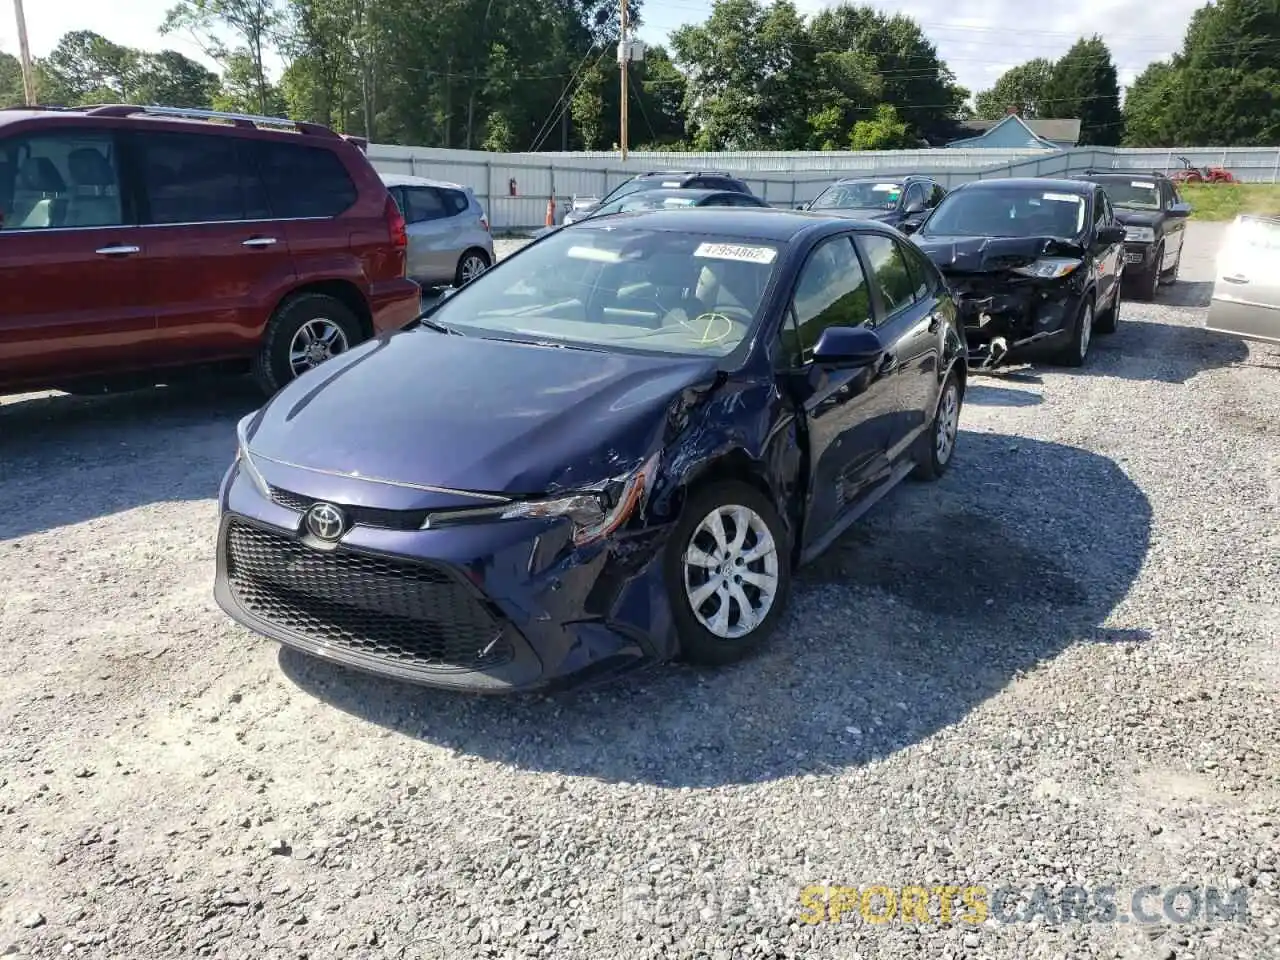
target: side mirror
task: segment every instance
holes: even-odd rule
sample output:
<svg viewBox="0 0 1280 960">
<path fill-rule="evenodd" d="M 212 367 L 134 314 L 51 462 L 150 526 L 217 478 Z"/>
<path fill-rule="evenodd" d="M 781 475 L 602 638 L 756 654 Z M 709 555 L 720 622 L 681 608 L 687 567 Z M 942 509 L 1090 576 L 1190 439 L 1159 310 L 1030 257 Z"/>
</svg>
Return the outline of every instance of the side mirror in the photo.
<svg viewBox="0 0 1280 960">
<path fill-rule="evenodd" d="M 905 234 L 911 234 L 917 231 L 922 224 L 923 220 L 907 220 L 898 225 L 899 231 Z"/>
<path fill-rule="evenodd" d="M 816 364 L 847 367 L 864 367 L 878 362 L 885 350 L 877 334 L 866 326 L 832 326 L 823 331 L 814 349 L 813 360 Z"/>
<path fill-rule="evenodd" d="M 1183 202 L 1178 202 L 1169 207 L 1166 212 L 1169 217 L 1178 218 L 1184 218 L 1189 216 L 1192 212 L 1192 208 L 1190 204 Z"/>
<path fill-rule="evenodd" d="M 1098 232 L 1097 237 L 1098 242 L 1104 244 L 1109 244 L 1123 242 L 1125 238 L 1125 227 L 1118 225 L 1114 225 L 1101 228 Z"/>
</svg>

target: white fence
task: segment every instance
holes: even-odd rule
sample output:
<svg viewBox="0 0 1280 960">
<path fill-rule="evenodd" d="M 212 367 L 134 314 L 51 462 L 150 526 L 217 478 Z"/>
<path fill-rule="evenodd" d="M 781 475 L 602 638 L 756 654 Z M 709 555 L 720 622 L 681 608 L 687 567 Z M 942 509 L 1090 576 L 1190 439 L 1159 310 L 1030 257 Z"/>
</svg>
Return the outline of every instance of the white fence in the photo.
<svg viewBox="0 0 1280 960">
<path fill-rule="evenodd" d="M 380 172 L 417 175 L 464 184 L 473 188 L 496 230 L 519 230 L 543 225 L 549 198 L 555 197 L 558 219 L 572 196 L 600 196 L 638 172 L 668 169 L 721 169 L 743 178 L 756 194 L 774 205 L 791 205 L 814 198 L 830 181 L 842 176 L 928 173 L 949 187 L 975 178 L 1068 175 L 1092 168 L 1173 172 L 1181 168 L 1180 156 L 1197 166 L 1222 166 L 1244 182 L 1280 183 L 1280 148 L 1203 148 L 1147 149 L 1082 148 L 1065 151 L 997 150 L 993 149 L 836 152 L 632 153 L 625 164 L 613 155 L 601 153 L 501 153 L 371 144 L 367 154 Z"/>
</svg>

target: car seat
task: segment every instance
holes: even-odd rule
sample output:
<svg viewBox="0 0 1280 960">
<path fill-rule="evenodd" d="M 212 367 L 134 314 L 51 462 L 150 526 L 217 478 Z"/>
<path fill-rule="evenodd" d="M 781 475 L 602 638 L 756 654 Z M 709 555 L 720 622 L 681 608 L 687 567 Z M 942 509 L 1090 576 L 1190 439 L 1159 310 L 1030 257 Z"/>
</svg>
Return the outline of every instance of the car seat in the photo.
<svg viewBox="0 0 1280 960">
<path fill-rule="evenodd" d="M 68 167 L 72 182 L 72 198 L 69 204 L 65 226 L 107 226 L 121 223 L 120 198 L 114 169 L 100 151 L 90 147 L 72 150 L 68 157 Z"/>
<path fill-rule="evenodd" d="M 17 227 L 26 229 L 45 228 L 58 225 L 65 207 L 65 182 L 52 161 L 44 157 L 31 157 L 25 161 L 19 169 L 15 184 L 13 200 L 13 222 Z"/>
</svg>

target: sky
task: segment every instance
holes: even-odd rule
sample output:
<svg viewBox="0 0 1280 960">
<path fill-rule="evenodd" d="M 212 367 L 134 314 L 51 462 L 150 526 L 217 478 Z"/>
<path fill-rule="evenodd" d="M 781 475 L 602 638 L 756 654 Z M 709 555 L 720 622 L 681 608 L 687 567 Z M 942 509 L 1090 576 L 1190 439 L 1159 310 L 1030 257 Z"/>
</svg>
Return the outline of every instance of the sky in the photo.
<svg viewBox="0 0 1280 960">
<path fill-rule="evenodd" d="M 1165 0 L 1157 17 L 1142 0 L 1082 0 L 1073 4 L 1043 5 L 1025 0 L 982 0 L 958 15 L 956 0 L 860 0 L 888 12 L 901 12 L 915 18 L 963 85 L 975 92 L 990 87 L 1004 70 L 1034 57 L 1058 58 L 1080 34 L 1102 33 L 1111 49 L 1122 86 L 1132 81 L 1152 60 L 1163 59 L 1179 48 L 1190 15 L 1204 0 Z M 181 35 L 159 36 L 158 28 L 173 0 L 25 0 L 30 48 L 34 57 L 46 55 L 64 32 L 76 29 L 94 30 L 115 42 L 144 49 L 168 47 L 202 60 L 194 41 Z M 684 23 L 703 21 L 709 14 L 712 0 L 643 0 L 640 38 L 651 44 L 663 43 L 672 30 Z M 0 51 L 18 54 L 15 22 L 5 0 L 0 0 Z M 795 0 L 802 13 L 813 14 L 835 0 Z"/>
</svg>

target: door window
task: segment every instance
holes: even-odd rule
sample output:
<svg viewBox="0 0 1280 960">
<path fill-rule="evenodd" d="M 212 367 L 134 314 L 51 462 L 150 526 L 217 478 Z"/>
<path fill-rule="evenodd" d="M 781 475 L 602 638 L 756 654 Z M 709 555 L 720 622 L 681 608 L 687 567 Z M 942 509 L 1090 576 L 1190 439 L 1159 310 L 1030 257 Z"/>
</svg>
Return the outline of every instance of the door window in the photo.
<svg viewBox="0 0 1280 960">
<path fill-rule="evenodd" d="M 871 302 L 865 275 L 849 236 L 845 235 L 826 240 L 813 250 L 801 271 L 792 302 L 794 329 L 784 324 L 783 341 L 788 362 L 792 365 L 808 362 L 823 331 L 832 326 L 859 326 L 872 320 Z"/>
<path fill-rule="evenodd" d="M 903 210 L 907 209 L 913 201 L 924 202 L 925 194 L 925 190 L 923 184 L 919 183 L 913 183 L 907 189 L 903 203 Z"/>
<path fill-rule="evenodd" d="M 439 192 L 431 188 L 419 187 L 409 187 L 405 189 L 407 210 L 405 215 L 407 223 L 412 224 L 442 219 L 450 215 Z"/>
<path fill-rule="evenodd" d="M 892 238 L 877 234 L 861 234 L 859 239 L 884 303 L 886 317 L 913 303 L 919 294 L 920 280 L 912 274 L 900 245 Z"/>
<path fill-rule="evenodd" d="M 289 219 L 334 217 L 351 207 L 357 200 L 357 189 L 345 167 L 334 152 L 323 148 L 290 143 L 262 142 L 257 145 L 260 170 L 267 188 L 269 202 L 275 217 Z"/>
<path fill-rule="evenodd" d="M 0 230 L 58 229 L 122 225 L 124 221 L 117 154 L 113 137 L 107 133 L 66 131 L 11 138 L 0 143 Z"/>
<path fill-rule="evenodd" d="M 191 134 L 149 133 L 137 137 L 141 151 L 142 181 L 147 207 L 147 222 L 155 224 L 192 224 L 269 219 L 271 214 L 263 184 L 250 168 L 240 141 L 226 136 Z"/>
<path fill-rule="evenodd" d="M 443 189 L 438 192 L 442 195 L 449 216 L 459 215 L 467 211 L 470 205 L 469 198 L 463 191 L 454 189 Z"/>
</svg>

